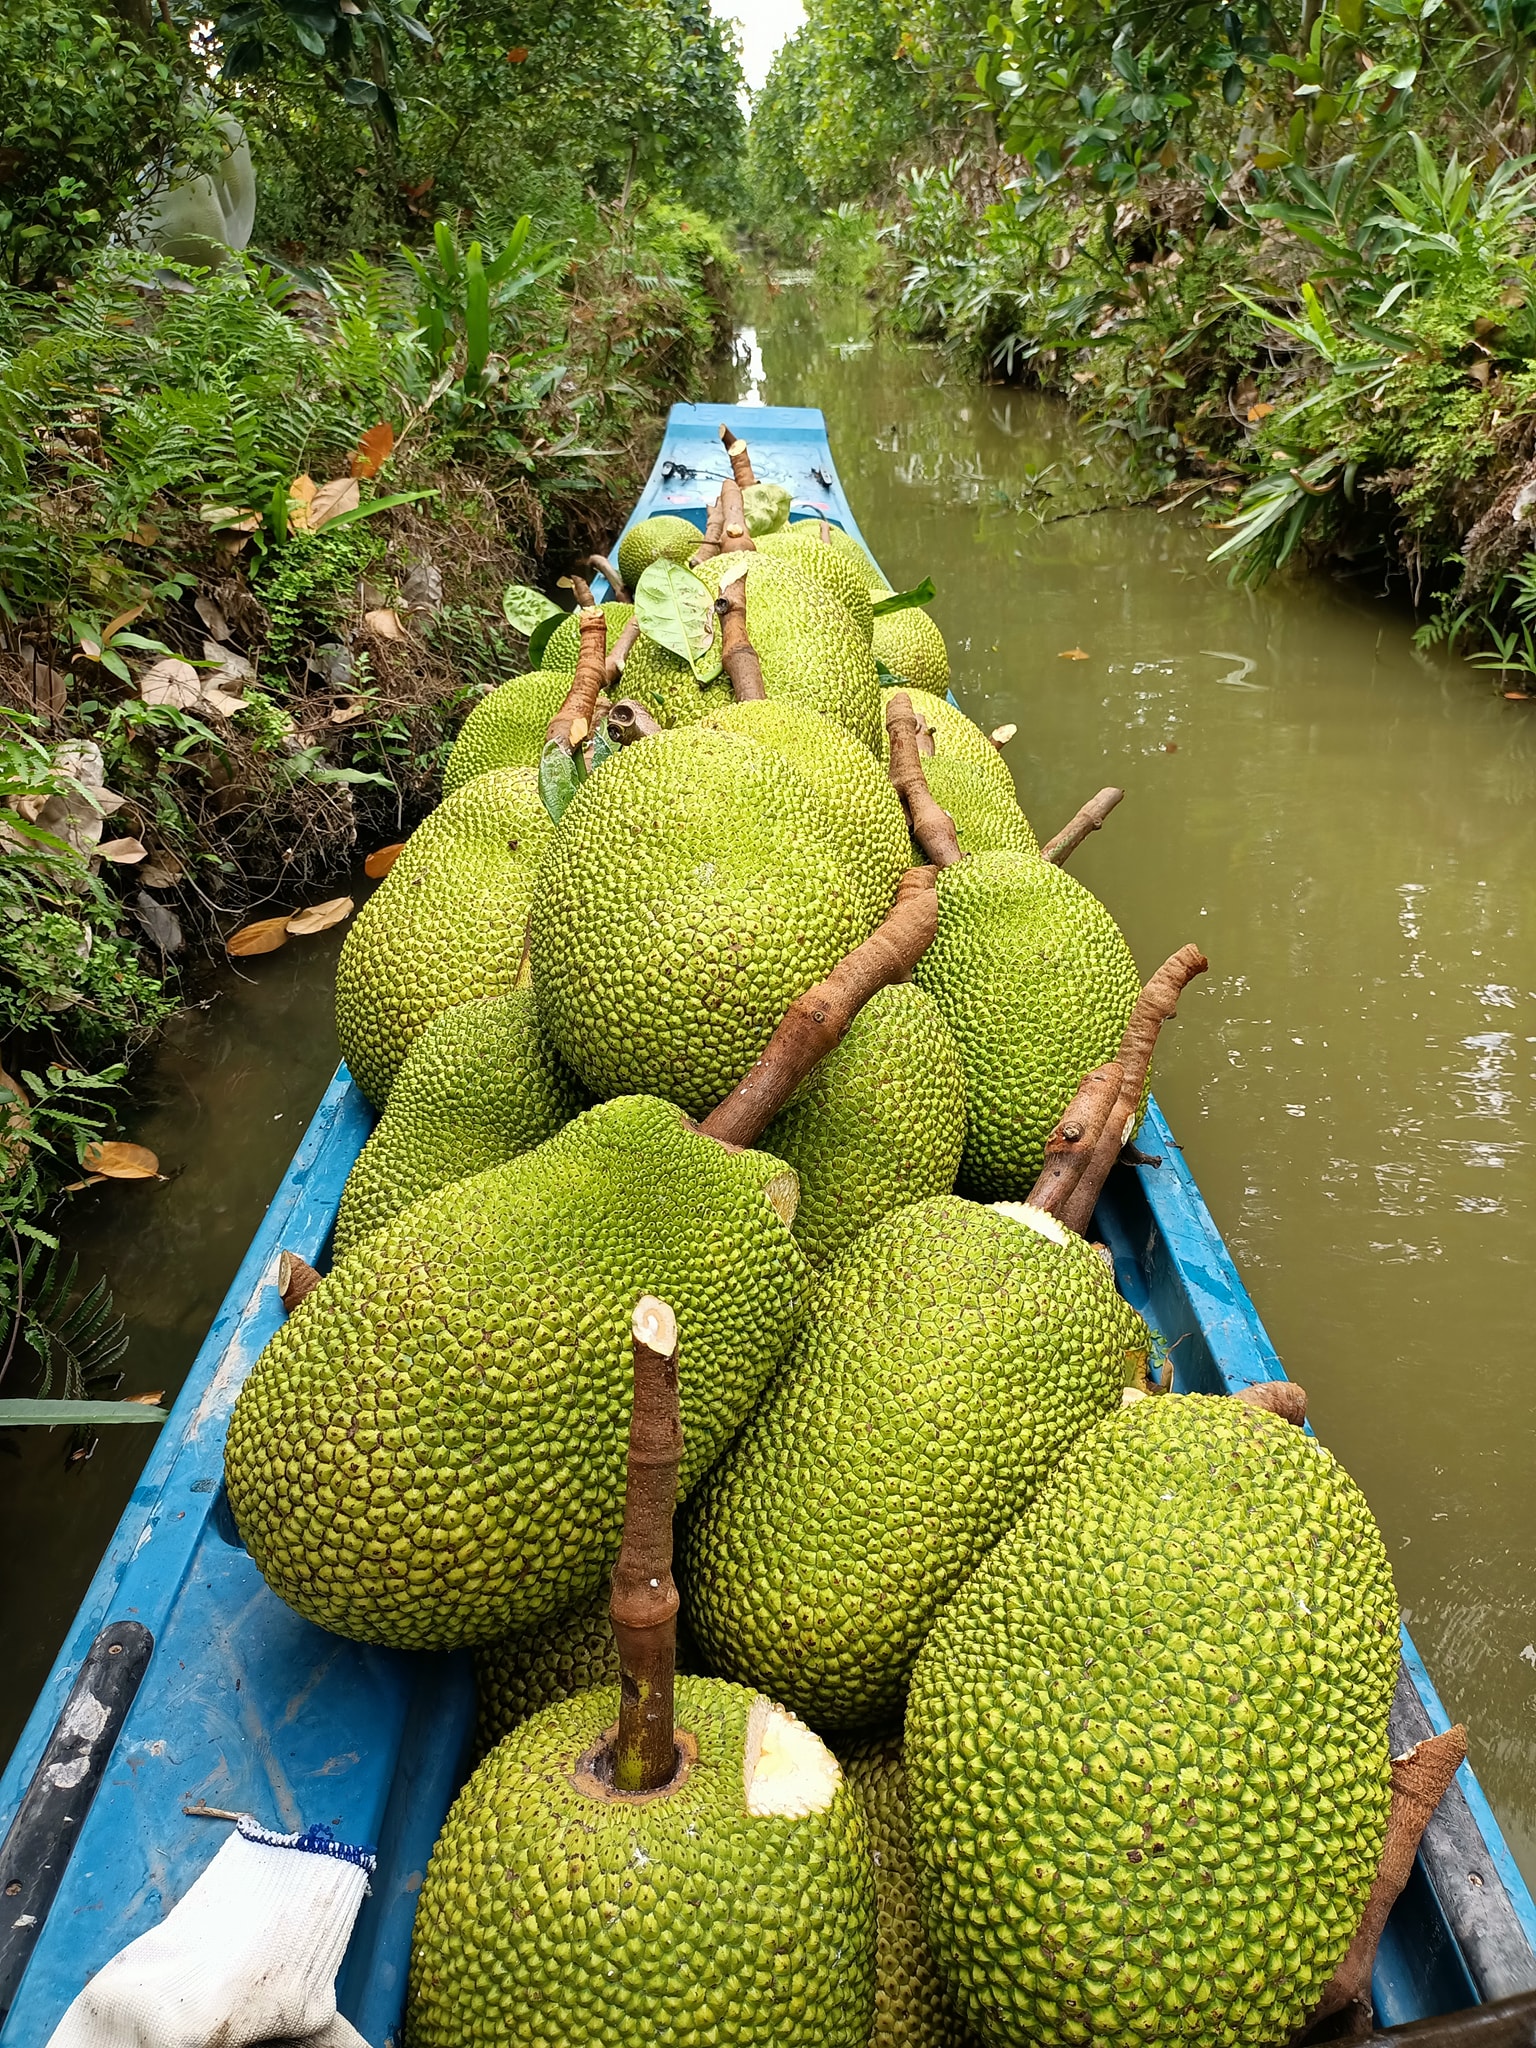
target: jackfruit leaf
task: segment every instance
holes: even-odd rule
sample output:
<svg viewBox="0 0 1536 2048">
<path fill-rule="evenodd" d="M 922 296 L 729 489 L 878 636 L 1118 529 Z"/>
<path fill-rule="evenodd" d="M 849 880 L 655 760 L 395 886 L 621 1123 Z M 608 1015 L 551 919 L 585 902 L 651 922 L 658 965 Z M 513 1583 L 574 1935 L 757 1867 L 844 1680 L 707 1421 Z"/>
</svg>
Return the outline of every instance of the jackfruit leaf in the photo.
<svg viewBox="0 0 1536 2048">
<path fill-rule="evenodd" d="M 647 637 L 686 661 L 699 681 L 707 681 L 720 672 L 720 658 L 714 643 L 713 595 L 707 587 L 681 564 L 664 558 L 650 564 L 641 574 L 634 592 L 635 615 L 641 630 Z"/>
<path fill-rule="evenodd" d="M 140 675 L 138 688 L 141 698 L 146 704 L 167 706 L 180 709 L 189 709 L 201 703 L 203 695 L 203 681 L 191 663 L 176 657 L 170 657 L 154 663 Z"/>
<path fill-rule="evenodd" d="M 371 879 L 381 879 L 389 873 L 399 855 L 404 849 L 405 842 L 396 842 L 375 850 L 365 860 L 365 875 Z"/>
<path fill-rule="evenodd" d="M 138 1180 L 156 1178 L 159 1174 L 158 1157 L 148 1148 L 120 1141 L 97 1141 L 88 1145 L 81 1160 L 83 1171 L 110 1179 Z"/>
<path fill-rule="evenodd" d="M 877 655 L 875 661 L 878 680 L 882 688 L 911 688 L 909 681 L 891 668 Z"/>
<path fill-rule="evenodd" d="M 99 843 L 96 850 L 99 857 L 115 864 L 133 865 L 147 858 L 147 849 L 137 838 L 125 837 Z"/>
<path fill-rule="evenodd" d="M 287 921 L 286 929 L 293 936 L 311 935 L 327 930 L 344 921 L 351 913 L 354 907 L 352 897 L 342 897 L 327 901 L 298 912 Z"/>
<path fill-rule="evenodd" d="M 920 584 L 906 591 L 889 595 L 874 602 L 872 609 L 873 615 L 878 617 L 921 606 L 931 602 L 936 594 L 931 577 L 925 577 Z"/>
<path fill-rule="evenodd" d="M 332 479 L 318 489 L 309 507 L 309 519 L 310 529 L 317 532 L 343 514 L 357 509 L 361 503 L 358 481 L 351 477 Z"/>
<path fill-rule="evenodd" d="M 557 607 L 554 612 L 540 621 L 529 637 L 527 652 L 530 668 L 538 667 L 544 651 L 565 613 Z"/>
<path fill-rule="evenodd" d="M 539 765 L 539 785 L 541 798 L 552 821 L 558 825 L 564 812 L 586 778 L 586 766 L 582 751 L 579 747 L 569 753 L 555 738 L 545 741 Z"/>
<path fill-rule="evenodd" d="M 167 1418 L 169 1411 L 161 1406 L 149 1406 L 136 1399 L 116 1401 L 4 1398 L 0 1402 L 0 1428 L 35 1426 L 75 1426 L 84 1423 L 94 1428 L 103 1424 L 130 1423 L 158 1423 Z"/>
<path fill-rule="evenodd" d="M 395 443 L 394 431 L 391 422 L 380 422 L 363 433 L 351 457 L 350 472 L 353 477 L 366 479 L 374 477 L 385 462 L 392 455 Z"/>
<path fill-rule="evenodd" d="M 563 617 L 562 609 L 541 592 L 529 586 L 510 583 L 503 592 L 501 601 L 504 617 L 517 631 L 531 638 L 538 626 L 547 619 Z"/>
<path fill-rule="evenodd" d="M 241 958 L 264 954 L 277 950 L 287 943 L 289 912 L 278 916 L 257 921 L 238 930 L 226 941 L 226 953 L 232 957 Z"/>
<path fill-rule="evenodd" d="M 390 641 L 400 641 L 406 636 L 397 612 L 387 607 L 367 611 L 364 616 L 364 623 L 380 638 Z"/>
</svg>

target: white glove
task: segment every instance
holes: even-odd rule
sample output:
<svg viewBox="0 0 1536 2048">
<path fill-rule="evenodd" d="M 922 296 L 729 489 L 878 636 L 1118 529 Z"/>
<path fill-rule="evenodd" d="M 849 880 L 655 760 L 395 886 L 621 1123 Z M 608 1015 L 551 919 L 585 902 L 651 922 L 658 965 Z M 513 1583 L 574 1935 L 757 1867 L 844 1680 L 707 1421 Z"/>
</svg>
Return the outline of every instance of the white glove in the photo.
<svg viewBox="0 0 1536 2048">
<path fill-rule="evenodd" d="M 300 1835 L 276 1835 L 244 1816 L 211 1863 L 165 1919 L 111 1959 L 79 1994 L 53 2034 L 49 2048 L 202 2048 L 215 2039 L 225 2048 L 294 2041 L 317 2048 L 360 2048 L 358 2035 L 336 2013 L 334 1982 L 376 1859 L 372 1851 L 332 1840 L 329 1829 L 317 1826 Z"/>
</svg>

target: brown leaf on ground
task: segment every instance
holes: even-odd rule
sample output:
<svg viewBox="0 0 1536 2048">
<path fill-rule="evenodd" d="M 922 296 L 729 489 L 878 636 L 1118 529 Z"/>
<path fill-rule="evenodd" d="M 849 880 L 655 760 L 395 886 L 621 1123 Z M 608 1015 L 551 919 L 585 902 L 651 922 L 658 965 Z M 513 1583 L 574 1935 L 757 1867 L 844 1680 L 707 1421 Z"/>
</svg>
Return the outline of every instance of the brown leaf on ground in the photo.
<svg viewBox="0 0 1536 2048">
<path fill-rule="evenodd" d="M 289 934 L 289 914 L 285 914 L 257 921 L 238 930 L 226 941 L 226 953 L 232 957 L 243 958 L 274 952 L 286 944 Z"/>
<path fill-rule="evenodd" d="M 302 910 L 287 920 L 287 932 L 296 936 L 312 935 L 329 929 L 344 921 L 351 913 L 354 907 L 353 898 L 341 897 Z"/>
<path fill-rule="evenodd" d="M 400 853 L 404 850 L 405 842 L 396 842 L 375 850 L 365 860 L 365 874 L 371 879 L 381 879 L 389 873 Z"/>
<path fill-rule="evenodd" d="M 347 700 L 337 706 L 329 713 L 328 722 L 335 725 L 347 725 L 365 716 L 375 708 L 372 699 L 363 697 Z"/>
<path fill-rule="evenodd" d="M 288 523 L 291 529 L 297 531 L 308 531 L 311 527 L 311 507 L 318 488 L 306 473 L 290 482 L 288 497 Z"/>
<path fill-rule="evenodd" d="M 405 639 L 405 630 L 397 613 L 388 607 L 366 611 L 364 623 L 379 637 L 388 641 L 398 641 Z"/>
<path fill-rule="evenodd" d="M 352 477 L 367 479 L 376 476 L 383 464 L 393 453 L 395 438 L 393 425 L 387 421 L 378 423 L 363 433 L 351 457 L 350 472 Z"/>
<path fill-rule="evenodd" d="M 352 477 L 331 479 L 317 490 L 309 506 L 309 530 L 318 531 L 341 514 L 356 509 L 360 503 L 360 492 L 358 482 Z"/>
<path fill-rule="evenodd" d="M 1076 661 L 1081 660 L 1086 660 L 1090 658 L 1086 652 L 1079 647 L 1060 651 L 1057 658 Z"/>
<path fill-rule="evenodd" d="M 120 1141 L 102 1141 L 88 1145 L 81 1164 L 88 1173 L 106 1178 L 130 1180 L 156 1178 L 159 1174 L 158 1157 L 148 1148 Z"/>
<path fill-rule="evenodd" d="M 147 855 L 147 849 L 137 838 L 125 837 L 99 843 L 96 850 L 99 857 L 115 864 L 132 865 L 144 860 Z"/>
<path fill-rule="evenodd" d="M 154 663 L 140 675 L 138 685 L 140 696 L 145 703 L 187 709 L 200 704 L 203 694 L 203 680 L 191 663 L 177 657 L 168 657 Z"/>
<path fill-rule="evenodd" d="M 143 870 L 139 879 L 144 886 L 151 889 L 171 887 L 185 878 L 186 870 L 176 856 L 158 847 L 150 852 L 149 863 Z"/>
</svg>

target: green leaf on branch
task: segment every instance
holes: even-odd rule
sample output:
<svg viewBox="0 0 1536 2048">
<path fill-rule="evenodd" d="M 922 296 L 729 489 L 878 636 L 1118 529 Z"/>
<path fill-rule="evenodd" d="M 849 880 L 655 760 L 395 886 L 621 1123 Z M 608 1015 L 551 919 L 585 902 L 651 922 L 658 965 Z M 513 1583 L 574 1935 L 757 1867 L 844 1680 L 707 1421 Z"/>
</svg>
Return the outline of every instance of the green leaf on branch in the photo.
<svg viewBox="0 0 1536 2048">
<path fill-rule="evenodd" d="M 706 585 L 678 562 L 662 559 L 647 566 L 635 588 L 635 616 L 643 634 L 687 662 L 697 680 L 704 683 L 720 672 L 720 655 L 714 639 L 715 620 L 713 595 Z"/>
<path fill-rule="evenodd" d="M 127 1400 L 114 1401 L 14 1398 L 0 1398 L 0 1428 L 23 1426 L 68 1426 L 128 1423 L 158 1423 L 168 1418 L 169 1410 Z"/>
<path fill-rule="evenodd" d="M 564 616 L 561 608 L 540 591 L 530 586 L 512 583 L 504 590 L 501 601 L 503 613 L 509 624 L 531 640 L 544 621 L 557 620 Z"/>
<path fill-rule="evenodd" d="M 920 584 L 906 591 L 889 595 L 874 602 L 872 609 L 874 616 L 879 617 L 922 606 L 932 601 L 936 594 L 931 577 L 925 577 Z"/>
<path fill-rule="evenodd" d="M 551 613 L 542 619 L 529 636 L 527 651 L 530 669 L 540 666 L 543 653 L 559 624 L 567 614 L 557 606 Z"/>
<path fill-rule="evenodd" d="M 544 745 L 539 766 L 539 786 L 541 798 L 552 821 L 558 825 L 566 809 L 587 777 L 587 770 L 582 748 L 568 750 L 558 739 L 548 739 Z"/>
</svg>

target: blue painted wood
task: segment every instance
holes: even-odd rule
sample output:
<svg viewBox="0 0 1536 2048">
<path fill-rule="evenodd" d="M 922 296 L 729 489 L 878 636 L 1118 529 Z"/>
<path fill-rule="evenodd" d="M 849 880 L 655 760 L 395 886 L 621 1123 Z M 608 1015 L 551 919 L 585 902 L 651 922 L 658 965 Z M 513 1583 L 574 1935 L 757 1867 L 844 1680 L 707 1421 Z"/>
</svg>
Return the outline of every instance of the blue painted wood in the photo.
<svg viewBox="0 0 1536 2048">
<path fill-rule="evenodd" d="M 473 1685 L 466 1658 L 401 1655 L 347 1643 L 298 1619 L 268 1591 L 239 1542 L 221 1490 L 222 1440 L 237 1390 L 282 1315 L 274 1280 L 282 1248 L 323 1266 L 341 1189 L 374 1118 L 343 1066 L 326 1094 L 218 1314 L 0 1784 L 0 1831 L 9 1828 L 88 1646 L 108 1619 L 136 1619 L 152 1630 L 156 1647 L 0 2039 L 0 2048 L 43 2048 L 67 2002 L 110 1955 L 161 1918 L 218 1849 L 225 1824 L 185 1816 L 190 1803 L 246 1811 L 285 1829 L 325 1820 L 342 1836 L 378 1845 L 379 1865 L 338 1985 L 342 2009 L 374 2048 L 397 2037 L 414 1908 L 432 1842 L 463 1772 L 473 1718 Z M 1284 1371 L 1168 1126 L 1154 1102 L 1139 1142 L 1162 1166 L 1115 1172 L 1095 1219 L 1124 1292 L 1160 1333 L 1180 1391 L 1231 1392 Z M 727 468 L 717 431 L 723 419 L 750 441 L 757 475 L 791 489 L 794 516 L 828 517 L 857 535 L 820 415 L 814 408 L 678 407 L 630 523 L 664 510 L 698 522 Z M 1477 1991 L 1421 1860 L 1387 1927 L 1374 1982 L 1380 2019 L 1390 2025 L 1474 2003 Z M 1536 1909 L 1470 1766 L 1457 1779 L 1525 1940 L 1536 1944 Z M 1405 1631 L 1404 1661 L 1432 1727 L 1448 1726 L 1444 1710 Z"/>
</svg>

